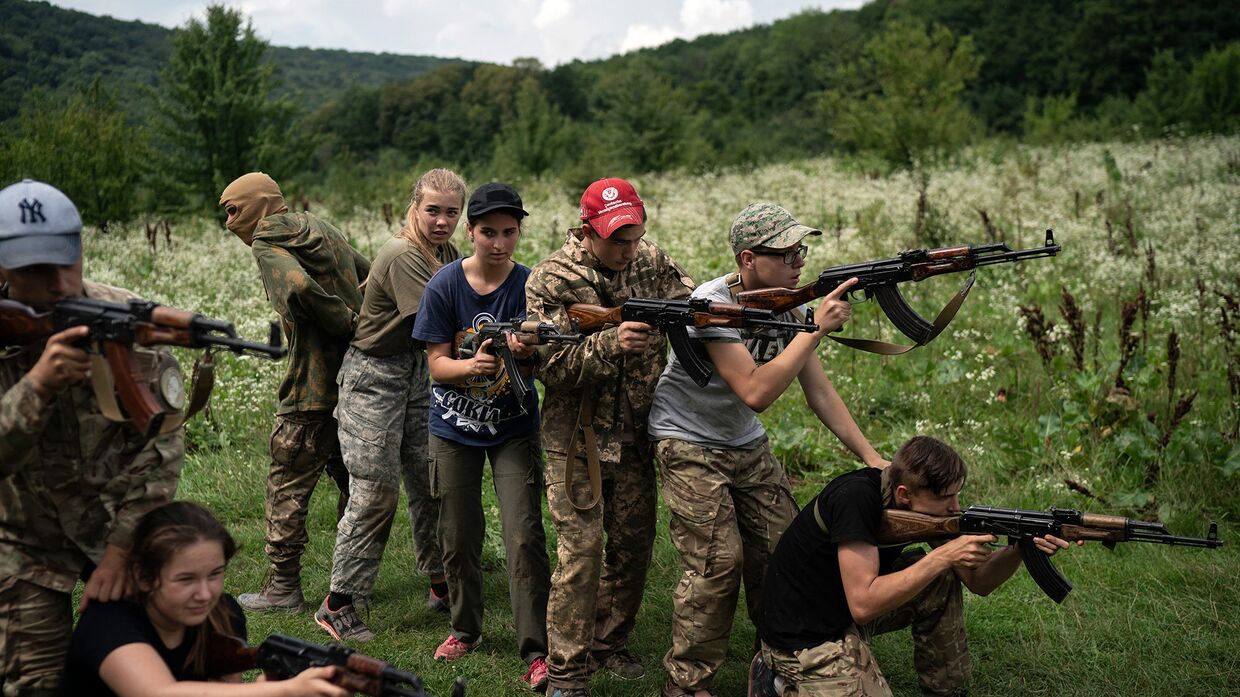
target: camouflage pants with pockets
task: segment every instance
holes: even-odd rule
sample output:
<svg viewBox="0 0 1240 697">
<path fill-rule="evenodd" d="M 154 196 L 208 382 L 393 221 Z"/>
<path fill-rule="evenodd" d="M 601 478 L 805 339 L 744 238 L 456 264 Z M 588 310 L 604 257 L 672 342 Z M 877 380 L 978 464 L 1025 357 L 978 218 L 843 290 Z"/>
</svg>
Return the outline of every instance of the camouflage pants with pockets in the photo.
<svg viewBox="0 0 1240 697">
<path fill-rule="evenodd" d="M 332 567 L 331 590 L 361 599 L 370 597 L 395 517 L 402 478 L 405 488 L 417 573 L 430 578 L 440 577 L 445 573 L 437 535 L 439 504 L 430 494 L 428 440 L 429 376 L 426 353 L 418 350 L 385 357 L 372 356 L 350 346 L 338 375 L 339 397 L 335 413 L 339 426 L 340 449 L 349 475 L 350 497 L 343 516 L 339 520 Z"/>
<path fill-rule="evenodd" d="M 662 661 L 670 677 L 684 690 L 709 689 L 714 676 L 724 662 L 740 588 L 743 581 L 751 620 L 758 602 L 768 561 L 781 535 L 799 512 L 783 467 L 774 456 L 764 436 L 758 442 L 741 448 L 720 449 L 706 447 L 676 439 L 661 439 L 656 444 L 656 457 L 660 465 L 663 497 L 671 514 L 671 539 L 680 556 L 683 573 L 673 592 L 672 645 Z"/>
<path fill-rule="evenodd" d="M 971 675 L 971 659 L 967 645 L 963 612 L 962 585 L 955 573 L 949 571 L 940 575 L 910 601 L 870 623 L 850 628 L 843 639 L 792 652 L 773 649 L 764 643 L 762 647 L 763 658 L 771 668 L 789 683 L 783 697 L 889 697 L 892 693 L 867 644 L 873 636 L 911 627 L 914 645 L 914 662 L 921 692 L 925 695 L 949 695 L 965 687 Z M 901 554 L 894 570 L 905 568 L 925 556 L 919 549 Z"/>
<path fill-rule="evenodd" d="M 571 496 L 565 485 L 566 456 L 549 452 L 546 471 L 548 507 L 557 535 L 557 563 L 552 578 L 552 588 L 548 604 L 548 646 L 549 695 L 557 688 L 584 689 L 605 657 L 626 646 L 640 607 L 655 538 L 657 501 L 653 468 L 647 446 L 623 445 L 620 463 L 602 463 L 602 497 L 598 505 L 583 512 L 570 502 L 586 503 L 591 498 L 584 457 L 578 457 Z"/>
<path fill-rule="evenodd" d="M 65 659 L 72 627 L 71 598 L 69 594 L 46 588 L 15 577 L 0 580 L 0 662 L 4 671 L 0 678 L 0 694 L 4 697 L 50 697 L 57 694 L 65 666 Z"/>
<path fill-rule="evenodd" d="M 277 415 L 270 443 L 271 463 L 268 475 L 265 513 L 267 528 L 265 551 L 275 568 L 292 573 L 299 573 L 301 556 L 308 540 L 306 524 L 310 498 L 323 472 L 328 472 L 339 490 L 337 502 L 337 519 L 342 516 L 348 500 L 348 473 L 341 458 L 336 421 L 329 412 L 292 412 Z"/>
<path fill-rule="evenodd" d="M 486 526 L 482 497 L 485 460 L 490 460 L 493 484 L 499 505 L 502 538 L 504 542 L 510 601 L 520 657 L 528 664 L 547 654 L 547 602 L 550 579 L 550 567 L 542 518 L 542 456 L 537 433 L 488 447 L 464 445 L 430 435 L 432 492 L 439 500 L 439 537 L 448 582 L 452 635 L 470 644 L 482 634 L 484 605 L 482 556 Z"/>
</svg>

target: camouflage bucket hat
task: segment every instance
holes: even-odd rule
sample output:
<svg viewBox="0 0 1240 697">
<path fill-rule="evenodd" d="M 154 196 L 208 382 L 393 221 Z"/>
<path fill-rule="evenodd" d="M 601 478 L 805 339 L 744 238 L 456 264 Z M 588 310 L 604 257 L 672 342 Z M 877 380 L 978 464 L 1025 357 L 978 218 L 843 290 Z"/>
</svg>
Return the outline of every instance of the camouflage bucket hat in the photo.
<svg viewBox="0 0 1240 697">
<path fill-rule="evenodd" d="M 808 235 L 822 235 L 821 231 L 801 224 L 793 218 L 787 210 L 775 204 L 767 202 L 759 202 L 748 205 L 737 217 L 730 230 L 730 241 L 734 254 L 757 247 L 767 247 L 777 249 L 789 247 L 799 242 Z"/>
</svg>

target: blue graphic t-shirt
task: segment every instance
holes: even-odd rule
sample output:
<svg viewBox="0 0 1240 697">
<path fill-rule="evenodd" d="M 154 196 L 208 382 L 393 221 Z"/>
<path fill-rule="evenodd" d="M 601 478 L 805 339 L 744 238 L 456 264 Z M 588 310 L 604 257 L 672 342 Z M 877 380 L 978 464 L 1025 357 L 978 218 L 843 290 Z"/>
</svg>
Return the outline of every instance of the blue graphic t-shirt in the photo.
<svg viewBox="0 0 1240 697">
<path fill-rule="evenodd" d="M 506 372 L 497 375 L 470 377 L 466 383 L 457 385 L 433 382 L 428 431 L 441 438 L 470 446 L 490 446 L 527 436 L 537 431 L 539 421 L 537 395 L 532 377 L 523 376 L 529 391 L 524 406 L 518 403 L 510 388 Z M 463 271 L 462 260 L 457 260 L 441 268 L 425 287 L 413 329 L 413 338 L 431 344 L 452 342 L 455 351 L 465 333 L 474 333 L 487 322 L 524 320 L 526 315 L 525 285 L 530 269 L 517 263 L 502 285 L 489 294 L 481 295 L 470 286 Z"/>
</svg>

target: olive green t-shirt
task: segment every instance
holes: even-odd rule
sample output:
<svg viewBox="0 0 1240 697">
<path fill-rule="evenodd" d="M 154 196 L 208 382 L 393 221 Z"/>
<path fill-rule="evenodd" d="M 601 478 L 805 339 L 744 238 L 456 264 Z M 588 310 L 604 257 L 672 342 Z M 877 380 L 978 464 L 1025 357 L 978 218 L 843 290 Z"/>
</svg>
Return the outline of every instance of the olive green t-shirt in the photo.
<svg viewBox="0 0 1240 697">
<path fill-rule="evenodd" d="M 411 337 L 414 316 L 417 312 L 424 289 L 433 274 L 431 266 L 419 248 L 399 233 L 381 247 L 371 266 L 352 346 L 368 354 L 376 356 L 389 356 L 408 351 L 419 345 Z M 446 264 L 460 257 L 460 252 L 450 241 L 436 248 L 439 265 Z"/>
</svg>

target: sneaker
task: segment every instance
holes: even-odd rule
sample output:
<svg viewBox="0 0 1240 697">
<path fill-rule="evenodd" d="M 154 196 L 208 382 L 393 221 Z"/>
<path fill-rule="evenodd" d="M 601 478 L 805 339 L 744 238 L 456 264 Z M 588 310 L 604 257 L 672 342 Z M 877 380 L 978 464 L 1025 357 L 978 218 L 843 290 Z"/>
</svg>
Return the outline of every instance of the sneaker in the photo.
<svg viewBox="0 0 1240 697">
<path fill-rule="evenodd" d="M 580 688 L 557 688 L 551 693 L 551 697 L 588 697 L 588 691 Z"/>
<path fill-rule="evenodd" d="M 364 643 L 374 639 L 375 635 L 362 621 L 353 604 L 346 605 L 338 610 L 332 611 L 328 607 L 326 598 L 314 615 L 315 622 L 322 627 L 337 641 L 349 640 Z"/>
<path fill-rule="evenodd" d="M 527 685 L 536 692 L 541 692 L 545 691 L 548 679 L 548 670 L 544 657 L 535 658 L 522 680 Z"/>
<path fill-rule="evenodd" d="M 301 589 L 299 576 L 272 573 L 263 587 L 258 593 L 243 593 L 236 597 L 237 601 L 243 608 L 252 612 L 270 612 L 275 611 L 291 613 L 299 613 L 305 610 L 305 600 Z"/>
<path fill-rule="evenodd" d="M 435 612 L 446 614 L 450 614 L 450 609 L 448 605 L 448 598 L 436 595 L 435 590 L 431 589 L 428 592 L 428 598 L 426 604 L 427 608 Z"/>
<path fill-rule="evenodd" d="M 455 661 L 474 649 L 481 643 L 481 635 L 474 642 L 470 643 L 459 640 L 455 636 L 449 635 L 434 652 L 434 659 L 449 662 Z"/>
<path fill-rule="evenodd" d="M 626 648 L 622 648 L 603 659 L 603 667 L 622 679 L 627 680 L 639 680 L 646 675 L 645 669 L 635 656 Z"/>
</svg>

